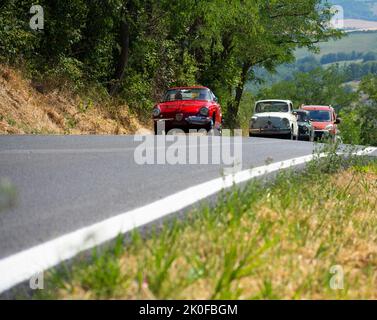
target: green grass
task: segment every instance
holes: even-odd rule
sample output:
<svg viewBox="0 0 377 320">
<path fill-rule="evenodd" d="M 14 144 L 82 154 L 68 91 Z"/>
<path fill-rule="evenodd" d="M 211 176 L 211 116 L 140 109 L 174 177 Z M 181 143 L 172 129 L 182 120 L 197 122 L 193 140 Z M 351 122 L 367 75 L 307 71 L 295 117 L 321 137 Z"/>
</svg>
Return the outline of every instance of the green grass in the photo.
<svg viewBox="0 0 377 320">
<path fill-rule="evenodd" d="M 326 42 L 320 44 L 319 46 L 321 51 L 319 55 L 316 56 L 319 58 L 324 55 L 331 53 L 336 53 L 340 52 L 351 53 L 354 51 L 359 52 L 377 52 L 377 32 L 354 32 L 356 33 L 351 33 L 339 40 Z M 307 56 L 313 54 L 304 49 L 300 49 L 296 51 L 296 58 L 301 59 Z"/>
<path fill-rule="evenodd" d="M 161 228 L 155 230 L 146 238 L 134 231 L 128 244 L 123 244 L 120 237 L 113 248 L 100 251 L 95 250 L 90 261 L 79 258 L 73 266 L 50 271 L 45 280 L 46 289 L 36 294 L 33 298 L 126 299 L 288 299 L 377 298 L 375 270 L 377 263 L 377 163 L 367 163 L 362 159 L 345 159 L 333 154 L 329 158 L 311 163 L 303 173 L 281 172 L 274 181 L 252 181 L 243 190 L 237 189 L 223 193 L 218 204 L 213 208 L 206 205 L 192 213 L 183 221 L 169 221 Z M 330 286 L 332 275 L 330 271 L 333 265 L 340 265 L 344 270 L 344 290 L 333 290 Z M 351 168 L 344 170 L 345 164 Z"/>
</svg>

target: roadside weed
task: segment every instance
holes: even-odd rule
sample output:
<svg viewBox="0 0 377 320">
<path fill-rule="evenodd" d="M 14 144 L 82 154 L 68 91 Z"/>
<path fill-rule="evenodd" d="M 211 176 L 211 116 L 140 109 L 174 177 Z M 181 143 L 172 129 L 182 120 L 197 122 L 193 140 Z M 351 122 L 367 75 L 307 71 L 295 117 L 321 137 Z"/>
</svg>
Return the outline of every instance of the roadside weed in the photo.
<svg viewBox="0 0 377 320">
<path fill-rule="evenodd" d="M 218 203 L 213 207 L 205 206 L 189 213 L 185 219 L 170 220 L 152 231 L 143 234 L 134 231 L 126 244 L 120 242 L 104 253 L 96 252 L 90 261 L 75 265 L 60 280 L 50 272 L 51 296 L 58 298 L 112 298 L 143 299 L 290 299 L 377 298 L 375 273 L 377 262 L 377 163 L 350 156 L 344 157 L 333 152 L 328 158 L 322 158 L 312 162 L 302 172 L 286 171 L 279 173 L 273 181 L 269 180 L 252 181 L 243 187 L 220 193 Z M 344 286 L 342 290 L 330 287 L 334 275 L 329 271 L 338 264 L 344 271 Z"/>
</svg>

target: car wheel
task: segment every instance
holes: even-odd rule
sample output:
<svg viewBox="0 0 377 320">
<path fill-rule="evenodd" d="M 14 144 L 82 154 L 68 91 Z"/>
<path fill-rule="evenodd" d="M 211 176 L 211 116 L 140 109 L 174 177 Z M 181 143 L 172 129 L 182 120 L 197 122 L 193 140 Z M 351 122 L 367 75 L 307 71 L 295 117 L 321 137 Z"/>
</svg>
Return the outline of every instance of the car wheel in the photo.
<svg viewBox="0 0 377 320">
<path fill-rule="evenodd" d="M 214 135 L 217 136 L 222 136 L 222 129 L 220 126 L 219 128 L 215 128 L 214 131 Z"/>
<path fill-rule="evenodd" d="M 165 131 L 165 136 L 168 133 L 171 128 L 169 128 L 169 126 L 165 123 L 163 127 L 161 128 L 159 128 L 158 123 L 156 120 L 154 123 L 154 134 L 157 135 L 162 135 Z"/>
<path fill-rule="evenodd" d="M 300 136 L 299 134 L 299 130 L 297 128 L 297 133 L 298 134 L 294 135 L 294 131 L 292 126 L 293 138 L 293 140 L 298 141 Z"/>
<path fill-rule="evenodd" d="M 291 133 L 287 134 L 286 133 L 283 137 L 284 139 L 289 140 L 293 140 L 293 134 Z"/>
<path fill-rule="evenodd" d="M 295 137 L 292 129 L 290 132 L 290 133 L 285 135 L 284 138 L 290 140 L 294 140 L 295 138 Z"/>
<path fill-rule="evenodd" d="M 158 122 L 154 121 L 154 134 L 157 135 L 159 134 L 158 129 L 157 123 Z"/>
<path fill-rule="evenodd" d="M 205 129 L 208 133 L 211 132 L 214 128 L 214 122 L 212 119 L 211 121 L 207 126 L 206 124 Z"/>
</svg>

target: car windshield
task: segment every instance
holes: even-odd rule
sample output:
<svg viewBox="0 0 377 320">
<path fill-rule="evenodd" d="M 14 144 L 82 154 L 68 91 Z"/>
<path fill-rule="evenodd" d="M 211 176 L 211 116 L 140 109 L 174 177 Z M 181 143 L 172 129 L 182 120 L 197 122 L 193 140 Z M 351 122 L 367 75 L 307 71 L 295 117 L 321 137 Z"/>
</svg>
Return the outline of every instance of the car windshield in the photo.
<svg viewBox="0 0 377 320">
<path fill-rule="evenodd" d="M 165 95 L 164 100 L 165 102 L 174 101 L 200 100 L 206 101 L 211 100 L 209 90 L 205 89 L 201 89 L 199 88 L 197 89 L 176 89 L 168 90 Z"/>
<path fill-rule="evenodd" d="M 321 122 L 327 122 L 331 120 L 330 112 L 325 110 L 311 110 L 310 113 L 310 118 L 312 121 Z"/>
<path fill-rule="evenodd" d="M 259 102 L 256 106 L 255 111 L 256 113 L 273 112 L 287 112 L 289 111 L 289 107 L 287 103 L 283 102 Z"/>
<path fill-rule="evenodd" d="M 305 112 L 297 112 L 297 120 L 300 122 L 307 122 L 309 121 L 309 117 L 307 113 Z"/>
</svg>

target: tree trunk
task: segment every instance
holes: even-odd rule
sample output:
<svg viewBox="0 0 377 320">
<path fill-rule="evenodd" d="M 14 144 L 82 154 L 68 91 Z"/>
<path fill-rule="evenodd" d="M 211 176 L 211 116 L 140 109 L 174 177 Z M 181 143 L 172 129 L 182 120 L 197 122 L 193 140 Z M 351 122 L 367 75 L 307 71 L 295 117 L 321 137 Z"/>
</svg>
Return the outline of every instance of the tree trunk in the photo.
<svg viewBox="0 0 377 320">
<path fill-rule="evenodd" d="M 120 43 L 121 51 L 119 56 L 117 65 L 114 76 L 114 81 L 110 89 L 110 95 L 114 96 L 117 92 L 120 84 L 123 79 L 125 74 L 125 70 L 129 59 L 130 35 L 130 28 L 128 23 L 125 19 L 121 21 L 120 30 Z"/>
<path fill-rule="evenodd" d="M 251 64 L 247 62 L 243 63 L 240 80 L 236 88 L 236 92 L 234 100 L 228 104 L 227 113 L 227 119 L 228 124 L 232 129 L 236 128 L 239 124 L 238 114 L 241 100 L 243 95 L 245 85 L 248 77 L 248 73 L 251 66 Z"/>
</svg>

